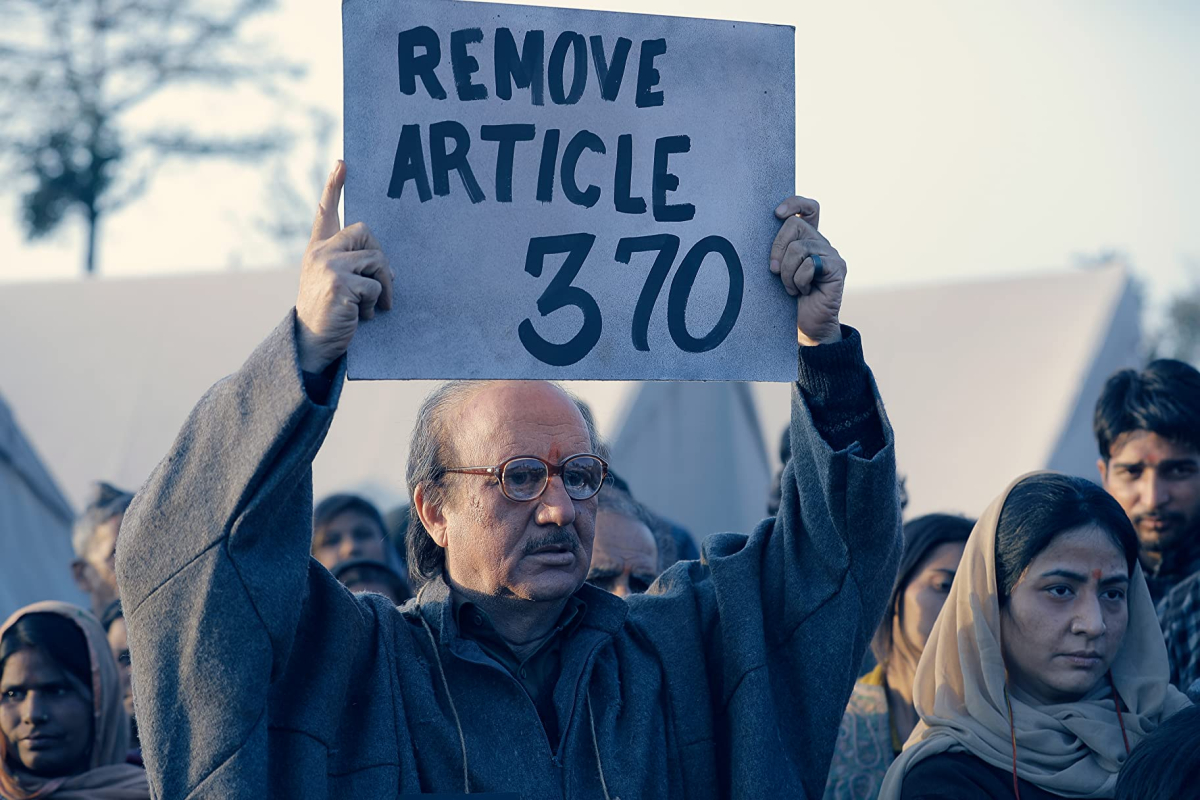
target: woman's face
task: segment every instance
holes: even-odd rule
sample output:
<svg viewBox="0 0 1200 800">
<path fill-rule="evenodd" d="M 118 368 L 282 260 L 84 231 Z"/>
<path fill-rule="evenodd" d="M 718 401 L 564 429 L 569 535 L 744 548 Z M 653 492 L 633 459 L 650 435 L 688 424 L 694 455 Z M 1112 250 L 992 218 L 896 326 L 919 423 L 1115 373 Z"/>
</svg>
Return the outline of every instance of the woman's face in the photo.
<svg viewBox="0 0 1200 800">
<path fill-rule="evenodd" d="M 6 658 L 0 680 L 0 732 L 6 739 L 8 753 L 16 758 L 26 770 L 47 778 L 74 774 L 87 770 L 93 730 L 92 698 L 89 691 L 40 648 L 25 648 Z"/>
<path fill-rule="evenodd" d="M 1120 649 L 1128 622 L 1129 569 L 1124 555 L 1108 534 L 1093 525 L 1062 532 L 1030 563 L 1013 588 L 1006 608 L 1000 614 L 1002 650 L 1011 683 L 1036 701 L 1048 705 L 1074 701 L 1083 697 L 1103 679 Z"/>
<path fill-rule="evenodd" d="M 913 647 L 917 656 L 923 651 L 938 615 L 947 597 L 954 577 L 965 548 L 965 542 L 945 542 L 932 549 L 914 573 L 899 599 L 899 609 L 893 623 L 893 641 L 903 640 Z"/>
</svg>

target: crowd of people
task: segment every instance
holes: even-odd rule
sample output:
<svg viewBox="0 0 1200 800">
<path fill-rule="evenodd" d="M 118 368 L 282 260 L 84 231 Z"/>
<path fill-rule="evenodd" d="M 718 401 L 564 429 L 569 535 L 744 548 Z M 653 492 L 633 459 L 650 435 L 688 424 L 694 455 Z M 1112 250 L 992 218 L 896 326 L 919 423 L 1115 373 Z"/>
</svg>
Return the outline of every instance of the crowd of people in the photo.
<svg viewBox="0 0 1200 800">
<path fill-rule="evenodd" d="M 345 168 L 339 163 L 326 188 L 304 263 L 297 306 L 236 373 L 214 387 L 191 413 L 171 451 L 136 494 L 102 483 L 74 529 L 72 574 L 91 608 L 46 601 L 17 610 L 0 629 L 0 798 L 405 797 L 421 794 L 580 798 L 779 797 L 928 800 L 960 798 L 1184 798 L 1200 789 L 1200 524 L 1200 372 L 1165 359 L 1110 377 L 1096 403 L 1097 482 L 1048 471 L 1017 476 L 976 519 L 940 512 L 900 522 L 905 499 L 890 426 L 855 331 L 839 321 L 846 264 L 821 233 L 816 203 L 796 196 L 783 202 L 769 268 L 797 301 L 798 377 L 767 518 L 750 534 L 683 530 L 635 499 L 637 491 L 612 471 L 588 407 L 549 382 L 453 381 L 438 388 L 419 410 L 408 461 L 409 503 L 384 514 L 363 496 L 336 493 L 313 504 L 310 467 L 339 402 L 346 349 L 359 321 L 392 307 L 393 274 L 377 243 L 361 224 L 343 229 L 335 214 Z"/>
</svg>

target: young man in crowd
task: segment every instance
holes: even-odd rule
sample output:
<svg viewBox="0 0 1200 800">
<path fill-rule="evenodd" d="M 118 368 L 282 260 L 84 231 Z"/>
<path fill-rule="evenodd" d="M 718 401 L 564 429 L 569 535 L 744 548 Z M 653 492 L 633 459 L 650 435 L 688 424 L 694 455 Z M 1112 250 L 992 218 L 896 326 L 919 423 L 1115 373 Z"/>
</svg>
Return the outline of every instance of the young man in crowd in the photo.
<svg viewBox="0 0 1200 800">
<path fill-rule="evenodd" d="M 70 566 L 76 586 L 89 597 L 91 611 L 99 619 L 110 605 L 119 598 L 115 569 L 115 554 L 118 536 L 125 512 L 134 495 L 103 482 L 97 482 L 93 498 L 74 525 L 72 540 L 75 557 Z"/>
<path fill-rule="evenodd" d="M 838 323 L 846 264 L 817 229 L 814 201 L 790 197 L 774 212 L 783 221 L 768 266 L 797 300 L 798 376 L 792 395 L 793 468 L 786 474 L 780 513 L 750 533 L 709 536 L 704 561 L 680 564 L 661 577 L 656 592 L 621 600 L 584 583 L 593 549 L 597 498 L 607 473 L 593 431 L 564 390 L 542 381 L 454 382 L 434 392 L 419 411 L 406 475 L 415 514 L 408 533 L 409 565 L 428 581 L 403 612 L 376 594 L 350 595 L 311 559 L 311 466 L 337 406 L 345 373 L 344 355 L 359 322 L 392 305 L 392 273 L 378 244 L 362 223 L 341 229 L 336 210 L 346 168 L 340 163 L 327 184 L 303 265 L 297 306 L 238 371 L 206 394 L 131 507 L 116 566 L 126 613 L 147 766 L 156 797 L 388 797 L 459 792 L 530 798 L 820 797 L 837 730 L 859 664 L 893 583 L 901 545 L 892 435 L 855 331 Z"/>
<path fill-rule="evenodd" d="M 1141 373 L 1128 368 L 1109 377 L 1095 408 L 1094 428 L 1100 455 L 1098 466 L 1103 487 L 1119 502 L 1136 528 L 1141 547 L 1140 559 L 1155 603 L 1161 601 L 1173 587 L 1200 569 L 1200 372 L 1181 361 L 1163 359 L 1152 362 Z"/>
</svg>

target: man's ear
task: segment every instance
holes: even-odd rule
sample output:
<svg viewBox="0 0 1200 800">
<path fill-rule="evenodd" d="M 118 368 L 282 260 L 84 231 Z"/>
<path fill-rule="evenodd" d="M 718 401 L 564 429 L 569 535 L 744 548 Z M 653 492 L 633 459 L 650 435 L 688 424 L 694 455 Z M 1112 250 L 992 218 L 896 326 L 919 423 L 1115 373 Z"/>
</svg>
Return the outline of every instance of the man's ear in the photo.
<svg viewBox="0 0 1200 800">
<path fill-rule="evenodd" d="M 1102 458 L 1097 460 L 1097 466 L 1100 476 L 1102 485 L 1106 486 L 1107 482 L 1107 460 Z"/>
<path fill-rule="evenodd" d="M 444 514 L 442 504 L 433 502 L 430 492 L 426 490 L 426 483 L 421 483 L 415 489 L 413 495 L 413 505 L 423 526 L 435 543 L 444 549 L 446 545 L 448 524 Z"/>
<path fill-rule="evenodd" d="M 85 594 L 90 595 L 92 589 L 90 577 L 88 573 L 88 563 L 81 559 L 76 558 L 72 560 L 70 567 L 73 579 L 77 587 Z"/>
</svg>

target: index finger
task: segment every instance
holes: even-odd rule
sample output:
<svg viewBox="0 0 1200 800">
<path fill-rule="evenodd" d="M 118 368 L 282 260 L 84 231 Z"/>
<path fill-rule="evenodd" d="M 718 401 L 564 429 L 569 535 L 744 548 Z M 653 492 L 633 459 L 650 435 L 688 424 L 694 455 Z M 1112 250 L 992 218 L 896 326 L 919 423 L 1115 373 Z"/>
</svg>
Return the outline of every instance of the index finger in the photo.
<svg viewBox="0 0 1200 800">
<path fill-rule="evenodd" d="M 785 219 L 790 216 L 799 216 L 816 229 L 819 225 L 819 215 L 820 209 L 819 204 L 816 200 L 799 196 L 793 196 L 783 201 L 775 210 L 776 216 L 781 219 Z"/>
<path fill-rule="evenodd" d="M 338 207 L 345 179 L 346 167 L 345 162 L 339 159 L 329 176 L 323 190 L 322 196 L 313 225 L 310 241 L 318 241 L 327 239 L 337 234 L 341 227 L 338 211 Z"/>
</svg>

